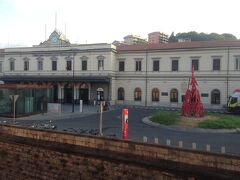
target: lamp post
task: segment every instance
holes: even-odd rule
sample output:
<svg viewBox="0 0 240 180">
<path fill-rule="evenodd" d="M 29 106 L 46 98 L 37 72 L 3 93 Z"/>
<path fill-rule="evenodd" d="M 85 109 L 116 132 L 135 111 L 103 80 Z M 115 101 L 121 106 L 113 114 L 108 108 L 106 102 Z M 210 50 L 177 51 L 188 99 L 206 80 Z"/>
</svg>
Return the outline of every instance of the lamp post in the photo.
<svg viewBox="0 0 240 180">
<path fill-rule="evenodd" d="M 73 83 L 72 88 L 72 113 L 74 113 L 74 106 L 75 102 L 73 101 L 75 101 L 74 94 L 74 90 L 75 80 L 75 76 L 74 72 L 75 74 L 74 69 L 75 57 L 74 59 L 75 54 L 73 52 L 72 65 L 72 73 L 73 71 L 72 76 Z"/>
</svg>

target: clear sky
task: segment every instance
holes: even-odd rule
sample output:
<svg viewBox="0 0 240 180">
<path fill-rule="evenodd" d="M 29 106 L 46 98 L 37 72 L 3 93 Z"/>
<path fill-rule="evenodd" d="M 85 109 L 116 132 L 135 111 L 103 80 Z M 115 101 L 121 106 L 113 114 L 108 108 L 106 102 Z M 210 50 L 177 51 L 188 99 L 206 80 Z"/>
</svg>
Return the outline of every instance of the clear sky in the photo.
<svg viewBox="0 0 240 180">
<path fill-rule="evenodd" d="M 193 31 L 209 33 L 213 32 L 220 33 L 231 33 L 240 39 L 240 27 L 239 14 L 240 0 L 0 0 L 0 48 L 6 47 L 23 46 L 29 46 L 36 45 L 45 40 L 45 23 L 47 27 L 47 38 L 55 28 L 55 12 L 57 12 L 57 29 L 65 33 L 65 22 L 66 24 L 66 34 L 71 43 L 98 43 L 103 42 L 110 43 L 116 40 L 123 40 L 123 37 L 129 34 L 135 34 L 147 38 L 148 33 L 156 31 L 164 32 L 170 35 L 174 31 L 175 33 Z"/>
</svg>

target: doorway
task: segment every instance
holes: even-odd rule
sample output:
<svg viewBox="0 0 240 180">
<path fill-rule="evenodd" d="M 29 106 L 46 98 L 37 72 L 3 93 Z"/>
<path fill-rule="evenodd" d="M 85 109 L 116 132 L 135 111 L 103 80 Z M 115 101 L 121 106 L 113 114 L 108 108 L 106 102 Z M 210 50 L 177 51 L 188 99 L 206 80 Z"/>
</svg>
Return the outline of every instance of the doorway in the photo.
<svg viewBox="0 0 240 180">
<path fill-rule="evenodd" d="M 88 94 L 89 96 L 89 90 L 86 88 L 82 89 L 79 89 L 79 99 L 82 100 L 83 100 L 83 104 L 88 104 L 88 98 L 89 100 Z"/>
<path fill-rule="evenodd" d="M 56 103 L 58 102 L 58 85 L 54 84 L 53 89 L 53 102 Z"/>
<path fill-rule="evenodd" d="M 69 84 L 68 84 L 64 86 L 64 103 L 72 103 L 73 98 L 72 94 L 73 96 L 72 92 L 73 90 L 71 85 Z"/>
</svg>

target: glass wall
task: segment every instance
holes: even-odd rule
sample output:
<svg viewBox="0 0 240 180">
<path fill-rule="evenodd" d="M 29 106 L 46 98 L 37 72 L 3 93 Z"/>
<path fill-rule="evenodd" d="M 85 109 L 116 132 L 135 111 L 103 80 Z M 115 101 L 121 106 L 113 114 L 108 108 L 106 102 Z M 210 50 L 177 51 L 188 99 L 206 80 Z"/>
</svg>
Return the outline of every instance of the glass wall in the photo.
<svg viewBox="0 0 240 180">
<path fill-rule="evenodd" d="M 52 99 L 52 89 L 18 89 L 14 90 L 10 89 L 0 89 L 0 115 L 5 116 L 13 116 L 13 102 L 10 98 L 9 95 L 19 95 L 19 96 L 16 102 L 16 116 L 20 116 L 25 115 L 38 113 L 47 112 L 47 105 L 48 101 Z"/>
</svg>

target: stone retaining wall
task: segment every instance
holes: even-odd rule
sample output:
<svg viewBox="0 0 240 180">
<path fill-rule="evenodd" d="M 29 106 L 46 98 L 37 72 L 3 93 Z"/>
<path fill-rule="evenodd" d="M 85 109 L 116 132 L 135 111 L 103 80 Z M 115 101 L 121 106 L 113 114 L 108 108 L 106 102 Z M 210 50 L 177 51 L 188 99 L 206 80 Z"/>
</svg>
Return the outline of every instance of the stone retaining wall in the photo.
<svg viewBox="0 0 240 180">
<path fill-rule="evenodd" d="M 106 179 L 161 179 L 165 178 L 170 179 L 198 178 L 235 179 L 240 178 L 240 157 L 236 156 L 176 148 L 152 144 L 140 143 L 107 138 L 61 132 L 41 130 L 15 126 L 6 126 L 0 125 L 0 131 L 1 135 L 0 142 L 0 174 L 3 179 L 22 179 L 91 179 L 95 177 Z"/>
</svg>

